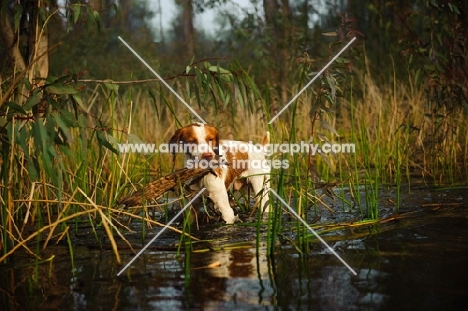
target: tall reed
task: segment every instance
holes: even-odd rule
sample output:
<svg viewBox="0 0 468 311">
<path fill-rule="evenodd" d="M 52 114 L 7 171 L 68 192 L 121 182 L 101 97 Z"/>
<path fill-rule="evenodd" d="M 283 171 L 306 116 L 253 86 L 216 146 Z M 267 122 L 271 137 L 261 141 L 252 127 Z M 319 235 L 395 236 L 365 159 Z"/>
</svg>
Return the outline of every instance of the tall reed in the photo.
<svg viewBox="0 0 468 311">
<path fill-rule="evenodd" d="M 204 63 L 191 67 L 188 75 L 174 80 L 172 84 L 203 117 L 209 123 L 218 127 L 222 137 L 260 142 L 266 129 L 270 130 L 272 143 L 294 143 L 310 140 L 314 143 L 355 143 L 355 154 L 299 154 L 275 153 L 270 159 L 288 159 L 290 167 L 272 171 L 272 187 L 298 209 L 299 214 L 305 218 L 321 210 L 311 170 L 318 173 L 320 182 L 335 183 L 341 188 L 343 206 L 361 208 L 363 220 L 379 218 L 379 191 L 383 184 L 397 185 L 398 197 L 403 189 L 402 184 L 411 182 L 412 176 L 421 176 L 425 182 L 445 183 L 466 180 L 468 169 L 468 135 L 467 116 L 462 110 L 435 106 L 429 102 L 423 92 L 397 82 L 377 85 L 368 72 L 358 72 L 348 83 L 351 87 L 334 101 L 330 90 L 344 82 L 327 79 L 318 80 L 318 87 L 306 91 L 272 126 L 267 124 L 273 112 L 282 106 L 267 89 L 263 94 L 244 70 L 233 62 L 222 66 Z M 20 247 L 37 254 L 28 243 L 36 236 L 45 235 L 48 242 L 54 236 L 67 239 L 73 254 L 69 230 L 78 230 L 81 219 L 91 223 L 96 241 L 100 227 L 109 235 L 116 258 L 120 259 L 114 236 L 124 239 L 121 233 L 126 227 L 116 213 L 115 203 L 120 196 L 143 186 L 149 181 L 167 174 L 182 165 L 180 156 L 174 161 L 171 154 L 118 153 L 118 143 L 153 143 L 157 145 L 167 141 L 176 128 L 193 121 L 191 114 L 183 104 L 159 84 L 139 86 L 118 86 L 112 82 L 91 84 L 83 91 L 77 91 L 84 85 L 70 78 L 50 81 L 50 87 L 42 91 L 30 86 L 31 97 L 23 108 L 10 104 L 4 113 L 10 113 L 2 137 L 0 183 L 2 194 L 1 222 L 2 262 Z M 273 251 L 277 235 L 283 229 L 281 205 L 274 201 L 275 213 L 269 221 L 269 251 Z M 144 206 L 144 217 L 133 217 L 141 222 L 144 240 L 146 227 L 152 224 L 148 209 Z M 299 244 L 307 245 L 307 234 L 298 222 Z M 304 81 L 291 83 L 291 95 L 304 85 Z M 351 202 L 344 198 L 344 188 L 347 184 L 352 195 Z M 28 235 L 25 226 L 36 225 L 35 234 Z M 168 205 L 160 207 L 167 217 Z"/>
</svg>

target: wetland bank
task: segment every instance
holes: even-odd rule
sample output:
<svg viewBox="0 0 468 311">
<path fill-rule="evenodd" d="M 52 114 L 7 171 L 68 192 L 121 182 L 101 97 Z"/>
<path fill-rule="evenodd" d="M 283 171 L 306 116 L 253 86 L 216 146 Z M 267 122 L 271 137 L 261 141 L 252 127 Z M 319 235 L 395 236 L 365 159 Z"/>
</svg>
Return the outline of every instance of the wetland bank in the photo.
<svg viewBox="0 0 468 311">
<path fill-rule="evenodd" d="M 202 3 L 190 12 L 191 0 L 179 6 L 182 18 L 174 18 L 173 32 L 156 34 L 148 25 L 146 1 L 128 2 L 100 6 L 66 2 L 65 7 L 20 1 L 2 1 L 1 12 L 0 148 L 0 309 L 127 310 L 267 310 L 460 309 L 467 303 L 468 215 L 468 109 L 467 74 L 468 7 L 464 2 L 414 1 L 410 4 L 368 0 L 364 2 L 347 1 L 341 5 L 325 1 L 330 14 L 314 11 L 306 1 L 252 1 L 257 10 L 238 10 L 239 6 L 223 7 L 220 1 L 210 1 L 230 28 L 220 27 L 215 38 L 182 25 L 206 8 Z M 218 129 L 222 138 L 258 142 L 267 130 L 273 145 L 354 145 L 354 152 L 273 152 L 267 156 L 274 163 L 288 163 L 272 170 L 270 185 L 279 197 L 269 197 L 274 211 L 267 220 L 257 216 L 248 197 L 234 197 L 233 204 L 242 221 L 228 226 L 217 220 L 208 200 L 201 217 L 192 223 L 182 216 L 161 232 L 189 198 L 182 185 L 133 207 L 123 207 L 117 202 L 129 194 L 143 193 L 148 185 L 182 167 L 182 158 L 166 153 L 118 152 L 122 144 L 164 145 L 178 128 L 196 121 L 197 115 Z M 282 199 L 356 272 L 356 276 L 285 207 Z M 165 85 L 153 75 L 118 38 L 124 38 L 163 78 Z M 162 233 L 120 276 L 116 276 L 152 238 Z M 278 116 L 282 108 L 300 91 L 304 91 Z"/>
</svg>

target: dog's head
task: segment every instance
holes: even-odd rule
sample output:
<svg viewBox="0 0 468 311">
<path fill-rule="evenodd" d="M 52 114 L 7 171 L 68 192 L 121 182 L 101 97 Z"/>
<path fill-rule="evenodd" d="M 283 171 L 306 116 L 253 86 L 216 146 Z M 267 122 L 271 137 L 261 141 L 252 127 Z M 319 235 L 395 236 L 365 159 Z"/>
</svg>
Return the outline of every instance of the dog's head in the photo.
<svg viewBox="0 0 468 311">
<path fill-rule="evenodd" d="M 196 158 L 200 160 L 211 160 L 219 156 L 219 134 L 216 128 L 202 123 L 194 123 L 177 130 L 170 140 L 170 151 L 173 153 L 178 152 L 182 152 L 191 158 Z"/>
</svg>

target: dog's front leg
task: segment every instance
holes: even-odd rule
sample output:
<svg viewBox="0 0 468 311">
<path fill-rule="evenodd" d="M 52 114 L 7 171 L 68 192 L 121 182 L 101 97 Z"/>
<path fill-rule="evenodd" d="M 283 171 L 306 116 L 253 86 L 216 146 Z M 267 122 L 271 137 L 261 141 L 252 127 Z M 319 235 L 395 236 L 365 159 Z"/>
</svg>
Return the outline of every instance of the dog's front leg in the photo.
<svg viewBox="0 0 468 311">
<path fill-rule="evenodd" d="M 229 200 L 228 194 L 222 179 L 212 174 L 207 174 L 209 175 L 205 176 L 204 185 L 209 194 L 208 196 L 219 210 L 221 212 L 223 220 L 228 224 L 232 224 L 238 219 L 230 205 Z"/>
</svg>

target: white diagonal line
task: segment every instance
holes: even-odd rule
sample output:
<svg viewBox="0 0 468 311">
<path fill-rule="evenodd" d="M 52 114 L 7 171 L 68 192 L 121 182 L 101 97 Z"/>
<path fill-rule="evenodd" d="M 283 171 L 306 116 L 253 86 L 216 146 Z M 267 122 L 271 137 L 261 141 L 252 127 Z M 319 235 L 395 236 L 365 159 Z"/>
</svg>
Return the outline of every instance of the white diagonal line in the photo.
<svg viewBox="0 0 468 311">
<path fill-rule="evenodd" d="M 188 105 L 182 97 L 170 87 L 168 83 L 162 79 L 156 71 L 152 69 L 149 65 L 143 58 L 139 56 L 139 54 L 135 51 L 119 36 L 118 38 L 146 67 L 164 84 L 181 102 L 201 121 L 201 123 L 207 124 L 206 123 L 203 118 L 200 117 L 193 109 L 190 105 Z"/>
<path fill-rule="evenodd" d="M 288 208 L 290 212 L 308 228 L 325 246 L 343 263 L 354 275 L 357 275 L 357 273 L 339 256 L 318 234 L 294 211 L 277 193 L 277 192 L 270 188 L 270 191 L 282 202 L 284 206 Z"/>
<path fill-rule="evenodd" d="M 351 44 L 356 38 L 355 36 L 352 40 L 345 45 L 340 51 L 340 52 L 335 55 L 320 72 L 313 77 L 309 83 L 305 86 L 291 99 L 287 105 L 282 108 L 280 112 L 279 112 L 270 120 L 268 124 L 270 124 L 292 104 L 316 79 L 334 62 Z"/>
<path fill-rule="evenodd" d="M 178 217 L 188 208 L 199 195 L 201 195 L 205 188 L 202 188 L 186 205 L 179 213 L 173 217 L 173 219 L 168 222 L 151 240 L 151 241 L 146 244 L 132 259 L 117 275 L 118 276 L 128 268 L 149 246 L 151 244 L 167 229 L 167 227 L 171 225 L 175 220 Z"/>
</svg>

